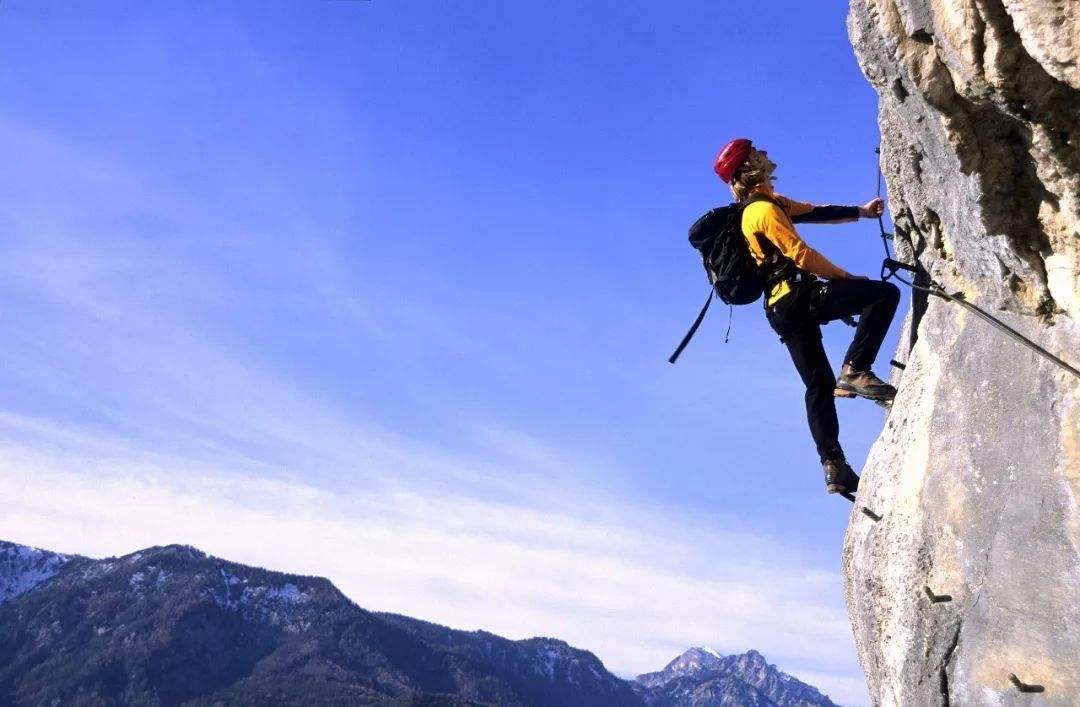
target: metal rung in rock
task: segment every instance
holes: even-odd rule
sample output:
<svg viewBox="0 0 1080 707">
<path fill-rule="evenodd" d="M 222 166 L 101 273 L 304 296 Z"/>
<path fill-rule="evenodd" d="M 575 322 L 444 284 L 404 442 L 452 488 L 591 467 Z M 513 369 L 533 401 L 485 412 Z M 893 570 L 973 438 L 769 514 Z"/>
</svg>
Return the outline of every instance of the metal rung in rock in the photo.
<svg viewBox="0 0 1080 707">
<path fill-rule="evenodd" d="M 932 603 L 940 603 L 953 601 L 951 595 L 945 594 L 937 595 L 931 590 L 929 586 L 924 586 L 924 591 L 925 593 Z"/>
<path fill-rule="evenodd" d="M 1031 684 L 1027 684 L 1019 680 L 1019 678 L 1014 674 L 1010 674 L 1009 677 L 1011 683 L 1022 693 L 1041 693 L 1045 691 L 1045 687 L 1041 685 Z"/>
</svg>

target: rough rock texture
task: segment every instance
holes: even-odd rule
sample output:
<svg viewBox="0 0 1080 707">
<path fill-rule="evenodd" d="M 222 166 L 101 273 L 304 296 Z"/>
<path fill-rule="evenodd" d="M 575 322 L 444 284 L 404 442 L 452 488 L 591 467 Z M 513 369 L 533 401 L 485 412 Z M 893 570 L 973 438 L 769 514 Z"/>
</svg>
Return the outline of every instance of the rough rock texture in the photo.
<svg viewBox="0 0 1080 707">
<path fill-rule="evenodd" d="M 895 377 L 900 391 L 881 436 L 872 449 L 845 543 L 844 574 L 850 618 L 872 698 L 877 705 L 1080 704 L 1080 386 L 1077 379 L 951 303 L 916 296 L 895 358 L 908 366 Z M 852 0 L 847 26 L 860 64 L 880 97 L 881 163 L 886 176 L 899 256 L 919 265 L 918 282 L 930 279 L 982 306 L 1049 350 L 1080 367 L 1080 4 L 1076 0 Z M 1010 673 L 1025 684 L 1043 686 L 1043 692 L 1023 692 L 1010 681 Z M 865 506 L 882 517 L 877 522 L 858 511 Z"/>
</svg>

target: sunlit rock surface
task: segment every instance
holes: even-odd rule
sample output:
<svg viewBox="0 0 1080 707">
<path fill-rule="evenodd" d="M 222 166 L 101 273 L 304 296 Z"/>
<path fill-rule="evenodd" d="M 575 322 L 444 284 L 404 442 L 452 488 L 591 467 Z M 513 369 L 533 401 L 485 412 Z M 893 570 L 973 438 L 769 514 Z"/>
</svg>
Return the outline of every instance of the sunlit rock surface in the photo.
<svg viewBox="0 0 1080 707">
<path fill-rule="evenodd" d="M 916 296 L 895 358 L 907 366 L 893 375 L 900 391 L 881 436 L 871 451 L 843 551 L 848 611 L 872 698 L 877 705 L 1080 704 L 1080 387 L 1077 379 L 953 304 Z M 880 96 L 881 159 L 901 258 L 920 265 L 919 282 L 931 278 L 950 292 L 959 292 L 1077 367 L 1080 361 L 1080 4 L 1072 0 L 852 0 L 847 24 L 861 68 Z M 878 522 L 859 511 L 864 505 L 882 518 Z"/>
</svg>

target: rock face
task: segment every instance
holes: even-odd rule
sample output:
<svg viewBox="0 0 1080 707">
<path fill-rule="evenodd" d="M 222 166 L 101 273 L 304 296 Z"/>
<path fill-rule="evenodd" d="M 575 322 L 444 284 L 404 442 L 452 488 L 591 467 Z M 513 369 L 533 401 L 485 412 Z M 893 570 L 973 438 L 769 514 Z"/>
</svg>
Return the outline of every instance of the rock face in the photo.
<svg viewBox="0 0 1080 707">
<path fill-rule="evenodd" d="M 872 698 L 879 705 L 1078 704 L 1080 695 L 1080 380 L 955 305 L 924 294 L 915 296 L 895 358 L 907 365 L 893 377 L 900 390 L 883 432 L 871 451 L 844 546 L 844 577 L 850 617 Z M 880 97 L 881 163 L 887 181 L 898 256 L 917 265 L 916 282 L 933 282 L 972 301 L 1077 367 L 1080 363 L 1080 5 L 1075 0 L 852 0 L 847 26 L 859 63 Z M 1009 677 L 1042 687 L 1042 692 L 1020 691 Z M 862 506 L 882 517 L 878 522 L 858 511 Z"/>
</svg>

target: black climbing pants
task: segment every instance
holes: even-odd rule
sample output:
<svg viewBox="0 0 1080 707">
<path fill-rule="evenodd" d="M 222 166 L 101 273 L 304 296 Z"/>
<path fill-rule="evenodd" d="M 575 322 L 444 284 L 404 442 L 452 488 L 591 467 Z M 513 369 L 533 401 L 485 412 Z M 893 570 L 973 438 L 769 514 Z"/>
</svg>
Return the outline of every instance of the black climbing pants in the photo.
<svg viewBox="0 0 1080 707">
<path fill-rule="evenodd" d="M 822 344 L 820 325 L 843 317 L 859 315 L 859 324 L 844 360 L 857 370 L 866 370 L 871 367 L 890 325 L 899 301 L 899 289 L 891 283 L 865 279 L 843 279 L 824 282 L 799 283 L 795 285 L 793 291 L 765 310 L 768 320 L 788 349 L 794 364 L 806 388 L 805 401 L 809 426 L 821 460 L 843 458 L 843 452 L 839 442 L 839 428 L 833 395 L 836 379 Z"/>
</svg>

